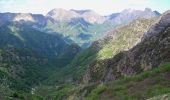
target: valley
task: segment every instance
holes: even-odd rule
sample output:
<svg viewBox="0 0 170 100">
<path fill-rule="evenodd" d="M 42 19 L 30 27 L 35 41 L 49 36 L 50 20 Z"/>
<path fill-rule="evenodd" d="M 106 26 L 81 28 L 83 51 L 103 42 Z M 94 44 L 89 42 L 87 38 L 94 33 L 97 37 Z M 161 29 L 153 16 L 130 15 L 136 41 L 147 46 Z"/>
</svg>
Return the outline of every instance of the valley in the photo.
<svg viewBox="0 0 170 100">
<path fill-rule="evenodd" d="M 145 8 L 144 10 L 138 10 L 126 9 L 121 12 L 115 13 L 105 16 L 103 16 L 91 10 L 67 10 L 59 8 L 50 10 L 46 15 L 27 13 L 0 13 L 0 100 L 147 100 L 156 100 L 156 98 L 164 98 L 163 95 L 167 95 L 168 100 L 169 100 L 170 86 L 170 36 L 170 11 L 167 11 L 161 14 L 157 11 L 153 11 L 149 8 Z"/>
</svg>

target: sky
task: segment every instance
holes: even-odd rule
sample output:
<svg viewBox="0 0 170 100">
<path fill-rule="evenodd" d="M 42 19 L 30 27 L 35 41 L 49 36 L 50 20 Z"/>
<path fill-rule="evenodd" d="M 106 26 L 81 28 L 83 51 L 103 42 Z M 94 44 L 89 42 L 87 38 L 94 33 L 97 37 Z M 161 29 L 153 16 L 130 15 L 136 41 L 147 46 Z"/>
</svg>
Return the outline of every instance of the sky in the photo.
<svg viewBox="0 0 170 100">
<path fill-rule="evenodd" d="M 0 0 L 0 12 L 12 12 L 17 13 L 15 12 L 25 13 L 29 13 L 44 14 L 44 15 L 54 8 L 62 8 L 67 10 L 71 9 L 82 10 L 89 9 L 93 10 L 102 15 L 110 15 L 108 14 L 119 12 L 125 9 L 129 9 L 127 8 L 142 10 L 146 8 L 151 8 L 152 10 L 156 10 L 162 13 L 167 10 L 170 10 L 170 0 Z"/>
</svg>

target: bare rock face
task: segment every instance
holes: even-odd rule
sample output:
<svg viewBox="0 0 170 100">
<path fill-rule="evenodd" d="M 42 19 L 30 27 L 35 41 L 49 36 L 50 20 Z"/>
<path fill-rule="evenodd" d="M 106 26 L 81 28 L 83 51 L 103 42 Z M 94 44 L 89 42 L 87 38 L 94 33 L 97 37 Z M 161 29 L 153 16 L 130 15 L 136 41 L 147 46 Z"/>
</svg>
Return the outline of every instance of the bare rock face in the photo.
<svg viewBox="0 0 170 100">
<path fill-rule="evenodd" d="M 152 26 L 149 30 L 144 36 L 143 39 L 146 38 L 148 38 L 155 35 L 159 34 L 160 32 L 165 30 L 170 24 L 170 11 L 165 12 L 162 16 L 161 18 L 160 16 L 160 18 L 155 25 Z"/>
<path fill-rule="evenodd" d="M 88 74 L 90 74 L 89 77 L 90 77 L 88 81 L 90 80 L 92 82 L 97 82 L 104 81 L 115 80 L 121 77 L 134 75 L 143 71 L 152 69 L 153 68 L 157 67 L 161 64 L 170 61 L 170 14 L 169 12 L 165 12 L 160 18 L 155 25 L 153 25 L 145 35 L 144 34 L 143 40 L 134 47 L 128 51 L 123 51 L 112 58 L 101 61 L 100 61 L 89 66 Z"/>
<path fill-rule="evenodd" d="M 117 72 L 119 72 L 121 76 L 127 76 L 135 74 L 145 70 L 149 70 L 160 65 L 161 64 L 170 61 L 170 24 L 170 19 L 169 15 L 170 13 L 166 13 L 160 18 L 159 22 L 154 25 L 155 26 L 160 27 L 160 29 L 158 31 L 156 27 L 154 31 L 152 28 L 152 34 L 154 34 L 155 35 L 150 35 L 150 37 L 145 38 L 145 40 L 138 44 L 130 50 L 126 52 L 125 51 L 119 59 L 119 60 L 114 63 L 115 67 L 111 65 L 114 70 L 116 67 Z M 113 62 L 117 59 L 113 58 L 112 60 Z M 151 28 L 148 32 L 149 35 L 150 33 Z M 114 76 L 114 73 L 112 73 L 112 76 Z"/>
</svg>

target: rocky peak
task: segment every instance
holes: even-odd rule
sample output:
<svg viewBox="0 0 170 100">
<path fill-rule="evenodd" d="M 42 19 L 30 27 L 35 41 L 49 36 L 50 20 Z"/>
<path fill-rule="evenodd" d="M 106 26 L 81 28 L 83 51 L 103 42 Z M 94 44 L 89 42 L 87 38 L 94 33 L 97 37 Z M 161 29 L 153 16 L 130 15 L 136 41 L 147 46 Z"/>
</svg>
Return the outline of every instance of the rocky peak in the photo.
<svg viewBox="0 0 170 100">
<path fill-rule="evenodd" d="M 66 9 L 57 8 L 55 9 L 54 9 L 47 13 L 47 17 L 50 17 L 58 21 L 66 21 L 79 16 L 76 12 L 72 11 L 64 10 Z"/>
</svg>

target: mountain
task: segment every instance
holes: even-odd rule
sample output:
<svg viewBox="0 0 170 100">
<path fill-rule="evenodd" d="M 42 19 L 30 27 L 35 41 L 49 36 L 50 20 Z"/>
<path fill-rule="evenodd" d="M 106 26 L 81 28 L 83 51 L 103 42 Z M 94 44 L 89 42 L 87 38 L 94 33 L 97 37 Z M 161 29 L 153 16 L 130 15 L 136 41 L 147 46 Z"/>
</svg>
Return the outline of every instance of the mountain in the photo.
<svg viewBox="0 0 170 100">
<path fill-rule="evenodd" d="M 82 18 L 89 23 L 93 24 L 95 23 L 99 24 L 104 22 L 105 20 L 106 19 L 102 16 L 91 10 L 77 10 L 71 9 L 73 10 L 66 10 L 62 9 L 58 8 L 60 9 L 54 9 L 48 12 L 46 16 L 52 18 L 56 21 L 70 21 L 71 19 L 78 18 Z"/>
<path fill-rule="evenodd" d="M 10 24 L 5 24 L 0 27 L 0 31 L 1 39 L 0 37 L 1 42 L 0 47 L 3 48 L 13 47 L 18 48 L 28 48 L 33 50 L 40 54 L 45 56 L 48 57 L 61 57 L 59 56 L 66 51 L 63 50 L 67 50 L 65 48 L 69 47 L 69 46 L 62 37 L 62 36 L 56 34 L 56 35 L 49 34 L 36 30 L 35 29 L 28 26 L 24 24 L 24 25 L 16 23 L 8 23 Z"/>
<path fill-rule="evenodd" d="M 142 39 L 140 43 L 139 43 L 128 51 L 123 51 L 114 56 L 113 58 L 100 61 L 89 66 L 89 70 L 85 76 L 86 80 L 89 79 L 94 81 L 91 82 L 97 82 L 97 83 L 93 85 L 99 84 L 97 87 L 93 86 L 88 86 L 82 90 L 87 91 L 92 91 L 90 92 L 85 92 L 87 93 L 85 97 L 90 99 L 96 100 L 100 98 L 101 99 L 115 99 L 119 100 L 126 99 L 130 99 L 139 100 L 151 98 L 151 97 L 163 94 L 169 93 L 170 89 L 168 85 L 170 83 L 168 75 L 169 75 L 170 69 L 170 64 L 168 63 L 170 60 L 169 51 L 170 44 L 169 46 L 170 28 L 170 12 L 168 11 L 155 21 L 156 23 L 151 26 L 148 31 L 144 34 Z M 89 89 L 90 87 L 94 89 L 90 90 Z M 143 95 L 140 94 L 145 94 Z"/>
<path fill-rule="evenodd" d="M 157 18 L 145 19 L 140 19 L 136 20 L 125 26 L 117 28 L 114 30 L 108 33 L 104 38 L 94 42 L 90 47 L 79 52 L 68 66 L 67 71 L 69 68 L 70 72 L 70 73 L 68 77 L 76 77 L 80 78 L 81 75 L 83 75 L 88 67 L 93 65 L 94 63 L 94 66 L 98 64 L 102 66 L 101 67 L 102 69 L 104 65 L 102 64 L 103 62 L 100 63 L 101 60 L 108 59 L 113 57 L 122 51 L 127 50 L 129 50 L 138 43 L 142 40 L 143 35 L 147 32 L 151 25 L 153 25 L 158 18 L 156 17 Z M 102 72 L 96 72 L 98 77 L 103 78 L 99 75 L 98 75 L 99 73 L 101 74 Z M 94 79 L 91 80 L 94 81 Z M 100 71 L 100 66 L 99 69 Z M 79 72 L 80 70 L 80 74 Z M 75 71 L 76 70 L 78 71 Z"/>
<path fill-rule="evenodd" d="M 60 9 L 54 9 L 48 12 L 46 16 L 52 18 L 56 21 L 67 21 L 73 19 L 71 18 L 75 18 L 79 16 L 76 12 L 72 11 L 68 11 L 64 9 L 58 8 Z"/>
<path fill-rule="evenodd" d="M 121 25 L 122 26 L 138 18 L 149 18 L 161 15 L 156 11 L 151 11 L 150 9 L 146 9 L 145 11 L 136 10 L 130 11 L 123 11 L 119 13 L 114 13 L 111 15 L 107 16 L 103 16 L 91 10 L 76 10 L 70 9 L 72 10 L 67 10 L 59 8 L 55 8 L 48 12 L 46 16 L 40 15 L 42 14 L 21 13 L 2 13 L 0 14 L 1 22 L 0 20 L 0 25 L 5 23 L 8 22 L 15 22 L 27 24 L 29 26 L 37 30 L 44 31 L 42 32 L 53 34 L 58 34 L 62 35 L 67 43 L 75 43 L 84 48 L 85 48 L 89 47 L 92 43 L 92 42 L 104 37 L 106 34 L 108 32 Z M 126 15 L 130 16 L 128 18 L 124 18 L 128 16 Z"/>
<path fill-rule="evenodd" d="M 170 85 L 170 80 L 169 76 L 170 72 L 170 54 L 169 47 L 170 47 L 169 43 L 170 31 L 170 13 L 168 10 L 160 17 L 148 19 L 139 19 L 133 22 L 126 26 L 119 28 L 111 33 L 110 34 L 111 38 L 106 37 L 105 41 L 96 42 L 92 45 L 90 49 L 85 50 L 81 52 L 81 57 L 78 53 L 79 58 L 76 57 L 75 66 L 70 69 L 67 74 L 76 77 L 74 76 L 81 77 L 83 70 L 87 72 L 83 75 L 83 80 L 74 78 L 73 79 L 70 84 L 68 83 L 64 85 L 57 87 L 45 88 L 45 87 L 37 89 L 37 94 L 40 95 L 45 94 L 52 89 L 49 95 L 48 94 L 44 97 L 50 97 L 54 99 L 69 99 L 73 100 L 77 99 L 98 100 L 104 100 L 102 99 L 111 100 L 113 99 L 118 100 L 128 100 L 126 99 L 135 100 L 139 100 L 148 99 L 153 97 L 153 99 L 162 97 L 161 95 L 169 94 L 170 90 L 169 83 Z M 96 55 L 92 55 L 96 52 L 93 50 L 101 50 L 100 46 L 101 42 L 104 45 L 108 43 L 112 44 L 114 46 L 113 42 L 110 43 L 110 41 L 115 39 L 119 38 L 118 40 L 124 42 L 119 44 L 123 46 L 119 46 L 116 48 L 121 48 L 112 57 L 108 58 L 100 59 L 97 61 L 93 61 L 91 60 L 96 59 Z M 122 45 L 130 46 L 128 45 L 132 43 L 132 46 L 126 48 Z M 91 64 L 85 67 L 81 65 L 89 63 Z M 71 84 L 75 79 L 78 84 Z M 66 77 L 66 80 L 70 80 L 70 78 Z M 130 42 L 133 38 L 135 41 Z M 59 92 L 53 92 L 57 90 Z M 72 72 L 70 70 L 73 68 Z M 122 34 L 115 34 L 120 33 Z M 71 74 L 68 73 L 71 72 Z"/>
<path fill-rule="evenodd" d="M 126 9 L 121 12 L 117 14 L 113 14 L 109 16 L 109 20 L 108 21 L 112 23 L 121 24 L 125 24 L 132 21 L 136 19 L 145 18 L 149 18 L 157 16 L 160 16 L 160 13 L 156 11 L 153 11 L 149 8 L 145 8 L 145 10 L 143 11 L 140 10 Z"/>
<path fill-rule="evenodd" d="M 77 44 L 68 44 L 62 36 L 58 34 L 51 34 L 43 32 L 32 27 L 32 25 L 38 25 L 35 23 L 30 21 L 32 17 L 31 18 L 28 14 L 28 19 L 25 19 L 25 15 L 22 17 L 13 17 L 18 19 L 18 20 L 13 21 L 9 21 L 9 20 L 4 23 L 1 24 L 0 29 L 0 68 L 0 92 L 2 92 L 6 91 L 7 92 L 0 94 L 0 99 L 5 100 L 11 98 L 13 99 L 18 98 L 23 98 L 23 96 L 19 97 L 17 97 L 18 93 L 26 93 L 30 92 L 32 88 L 38 86 L 42 84 L 48 84 L 48 81 L 46 81 L 50 76 L 58 71 L 63 67 L 64 67 L 71 62 L 71 61 L 74 57 L 81 49 Z M 24 21 L 19 21 L 19 18 L 23 18 L 24 16 Z"/>
<path fill-rule="evenodd" d="M 91 10 L 74 10 L 54 9 L 45 16 L 37 14 L 25 13 L 1 13 L 0 20 L 0 93 L 0 99 L 4 100 L 7 99 L 18 99 L 45 100 L 49 99 L 54 100 L 85 100 L 83 99 L 92 100 L 100 100 L 107 99 L 126 100 L 128 99 L 133 100 L 147 99 L 152 97 L 170 92 L 169 86 L 170 82 L 168 77 L 170 68 L 169 59 L 169 49 L 170 16 L 169 11 L 160 16 L 160 15 L 157 11 L 153 11 L 147 8 L 145 11 L 135 10 L 126 10 L 119 13 L 115 13 L 108 16 L 102 16 Z"/>
<path fill-rule="evenodd" d="M 1 22 L 0 20 L 1 25 L 9 22 L 18 22 L 30 25 L 30 24 L 33 25 L 34 24 L 35 25 L 36 24 L 38 26 L 44 26 L 47 22 L 46 18 L 42 15 L 41 14 L 37 14 L 25 13 L 0 13 Z"/>
<path fill-rule="evenodd" d="M 119 77 L 124 76 L 128 76 L 139 73 L 142 71 L 148 70 L 153 68 L 154 67 L 158 66 L 163 63 L 168 62 L 168 49 L 169 45 L 167 43 L 167 39 L 169 35 L 168 26 L 170 21 L 169 20 L 170 18 L 168 13 L 166 13 L 160 18 L 159 18 L 155 21 L 153 21 L 158 23 L 147 25 L 151 26 L 148 31 L 149 32 L 143 31 L 145 34 L 137 36 L 137 37 L 141 37 L 138 41 L 138 39 L 135 41 L 139 43 L 138 44 L 133 41 L 132 44 L 131 42 L 133 38 L 135 39 L 132 34 L 133 31 L 136 35 L 136 33 L 138 33 L 131 29 L 131 35 L 126 35 L 129 32 L 126 30 L 124 35 L 122 36 L 131 36 L 132 38 L 129 37 L 129 40 L 122 37 L 121 38 L 118 36 L 121 43 L 117 41 L 119 45 L 119 47 L 116 44 L 115 41 L 111 43 L 113 46 L 112 50 L 113 49 L 115 48 L 119 51 L 111 50 L 112 54 L 108 54 L 111 55 L 116 55 L 107 60 L 108 59 L 102 61 L 102 60 L 92 64 L 88 73 L 88 76 L 90 76 L 91 71 L 93 76 L 92 80 L 94 81 L 94 79 L 98 79 L 98 78 L 103 80 L 102 77 L 106 80 L 114 80 Z M 138 30 L 143 28 L 139 28 L 139 25 L 136 25 L 139 33 L 141 32 Z M 103 52 L 107 54 L 109 50 L 106 49 L 111 46 L 110 45 L 105 49 L 108 51 Z M 126 40 L 122 46 L 121 45 L 124 39 Z M 93 70 L 94 68 L 95 70 L 97 66 L 98 70 L 98 71 Z M 134 42 L 134 45 L 130 47 L 130 43 L 132 45 Z M 125 44 L 128 49 L 124 48 Z M 118 48 L 120 48 L 123 50 L 119 50 Z M 142 29 L 147 29 L 146 27 Z M 114 48 L 114 43 L 116 46 Z M 99 72 L 102 70 L 104 72 Z M 114 32 L 114 36 L 116 35 Z M 122 28 L 121 31 L 123 30 Z"/>
<path fill-rule="evenodd" d="M 65 37 L 68 37 L 76 43 L 78 44 L 82 47 L 89 47 L 93 41 L 97 40 L 104 37 L 107 34 L 104 34 L 112 30 L 116 27 L 118 26 L 122 26 L 136 19 L 141 18 L 148 18 L 155 17 L 160 15 L 157 11 L 153 11 L 150 9 L 146 8 L 145 11 L 137 10 L 125 10 L 119 13 L 114 13 L 108 16 L 102 16 L 93 11 L 89 10 L 72 10 L 54 9 L 50 11 L 47 15 L 48 18 L 50 18 L 50 20 L 45 28 L 45 30 L 52 31 L 50 32 L 55 32 L 64 34 Z M 75 24 L 70 24 L 70 23 L 74 23 Z M 62 19 L 63 17 L 63 21 Z"/>
</svg>

